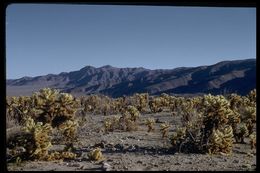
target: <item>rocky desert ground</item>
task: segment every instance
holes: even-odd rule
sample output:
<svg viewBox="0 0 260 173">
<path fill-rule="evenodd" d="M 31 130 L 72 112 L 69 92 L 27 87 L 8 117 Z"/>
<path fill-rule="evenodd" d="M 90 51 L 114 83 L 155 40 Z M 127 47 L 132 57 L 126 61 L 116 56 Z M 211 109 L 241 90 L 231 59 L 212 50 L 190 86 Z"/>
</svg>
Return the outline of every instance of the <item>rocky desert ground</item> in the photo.
<svg viewBox="0 0 260 173">
<path fill-rule="evenodd" d="M 88 114 L 85 118 L 85 123 L 78 128 L 78 134 L 77 142 L 75 142 L 75 152 L 79 156 L 75 159 L 59 161 L 25 161 L 19 164 L 13 163 L 8 163 L 7 165 L 8 171 L 252 171 L 256 170 L 256 149 L 251 149 L 249 142 L 249 138 L 245 138 L 245 144 L 235 143 L 231 155 L 214 154 L 214 155 L 207 154 L 185 153 L 174 150 L 168 138 L 163 139 L 160 130 L 160 124 L 166 121 L 174 125 L 170 126 L 169 135 L 177 125 L 181 123 L 179 116 L 172 116 L 170 112 L 152 113 L 142 114 L 138 123 L 138 130 L 134 131 L 122 131 L 116 130 L 112 132 L 105 132 L 103 126 L 104 119 L 110 116 Z M 104 159 L 97 161 L 93 161 L 88 158 L 87 154 L 96 147 L 100 148 Z M 148 117 L 156 118 L 155 131 L 147 133 L 147 127 L 144 123 Z M 62 150 L 64 145 L 53 143 L 52 150 Z"/>
</svg>

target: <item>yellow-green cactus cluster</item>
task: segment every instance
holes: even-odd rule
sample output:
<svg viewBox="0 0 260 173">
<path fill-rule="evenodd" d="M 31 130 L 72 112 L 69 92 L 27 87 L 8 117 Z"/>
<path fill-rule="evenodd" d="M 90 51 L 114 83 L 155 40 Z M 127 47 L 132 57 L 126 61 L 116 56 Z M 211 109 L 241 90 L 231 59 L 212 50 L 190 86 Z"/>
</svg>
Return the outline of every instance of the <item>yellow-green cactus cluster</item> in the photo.
<svg viewBox="0 0 260 173">
<path fill-rule="evenodd" d="M 178 111 L 181 112 L 182 112 L 183 104 L 184 102 L 185 104 L 185 98 L 183 97 L 171 97 L 170 101 L 170 105 L 169 105 L 171 112 L 172 110 L 173 115 L 176 115 Z"/>
<path fill-rule="evenodd" d="M 140 116 L 140 113 L 136 107 L 134 106 L 129 105 L 127 108 L 127 113 L 128 111 L 131 117 L 130 116 L 130 120 L 131 120 L 135 122 Z"/>
<path fill-rule="evenodd" d="M 7 147 L 15 151 L 17 148 L 21 148 L 22 147 L 24 151 L 23 152 L 18 154 L 14 152 L 11 154 L 14 154 L 13 157 L 18 157 L 22 159 L 23 160 L 33 159 L 44 160 L 47 158 L 48 154 L 48 149 L 52 146 L 51 142 L 51 138 L 50 136 L 52 132 L 52 127 L 48 124 L 43 125 L 43 124 L 44 123 L 40 122 L 35 123 L 33 119 L 29 117 L 25 120 L 25 125 L 22 129 L 22 133 L 20 133 L 24 135 L 18 135 L 13 138 L 15 139 L 10 139 L 7 144 Z"/>
<path fill-rule="evenodd" d="M 202 97 L 198 99 L 179 99 L 176 104 L 180 105 L 183 111 L 182 113 L 183 119 L 183 127 L 172 135 L 171 138 L 172 143 L 175 147 L 179 148 L 183 145 L 185 145 L 186 150 L 192 150 L 189 152 L 203 152 L 208 151 L 214 153 L 222 152 L 225 153 L 230 153 L 230 145 L 232 148 L 233 142 L 230 138 L 233 138 L 233 130 L 231 124 L 237 122 L 239 118 L 235 112 L 231 110 L 228 100 L 224 97 L 220 95 L 214 96 L 209 94 Z"/>
<path fill-rule="evenodd" d="M 85 112 L 94 112 L 96 109 L 97 111 L 97 109 L 100 104 L 101 98 L 97 95 L 91 95 L 87 97 L 81 97 L 80 102 L 81 102 L 81 106 L 83 106 Z"/>
<path fill-rule="evenodd" d="M 79 108 L 78 102 L 72 95 L 65 93 L 61 93 L 60 94 L 58 90 L 47 88 L 45 88 L 40 90 L 40 91 L 33 94 L 32 99 L 34 100 L 35 104 L 35 109 L 36 109 L 40 112 L 36 118 L 35 119 L 44 123 L 50 123 L 53 127 L 57 127 L 58 126 L 62 123 L 68 120 L 73 120 L 75 117 L 75 111 L 76 113 L 78 106 Z"/>
<path fill-rule="evenodd" d="M 32 157 L 40 160 L 44 160 L 47 157 L 48 153 L 48 149 L 52 146 L 51 142 L 51 138 L 50 136 L 52 132 L 52 126 L 51 128 L 50 124 L 44 124 L 44 126 L 42 122 L 39 122 L 35 123 L 33 119 L 29 117 L 27 121 L 26 122 L 25 127 L 23 128 L 26 132 L 33 133 L 36 147 L 37 148 L 33 151 L 29 151 L 29 153 L 32 152 Z"/>
<path fill-rule="evenodd" d="M 175 130 L 177 131 L 173 133 L 170 138 L 171 143 L 173 146 L 177 146 L 178 145 L 185 139 L 186 135 L 186 127 L 180 127 Z"/>
<path fill-rule="evenodd" d="M 116 116 L 114 116 L 111 118 L 105 118 L 104 123 L 105 132 L 113 131 L 116 129 L 127 131 L 131 131 L 136 130 L 138 129 L 137 120 L 140 116 L 140 113 L 136 107 L 129 105 L 124 111 L 120 117 Z"/>
<path fill-rule="evenodd" d="M 213 129 L 212 135 L 210 136 L 209 141 L 208 152 L 211 154 L 217 154 L 221 153 L 230 154 L 232 153 L 233 145 L 233 130 L 231 126 L 227 126 L 222 129 Z"/>
<path fill-rule="evenodd" d="M 48 88 L 45 88 L 35 93 L 30 97 L 20 97 L 14 101 L 13 100 L 13 105 L 19 109 L 19 105 L 24 105 L 25 109 L 21 109 L 26 116 L 23 117 L 23 129 L 27 134 L 25 138 L 13 139 L 18 141 L 22 139 L 28 143 L 17 143 L 26 149 L 25 155 L 26 154 L 28 155 L 24 158 L 46 160 L 49 156 L 48 150 L 51 145 L 51 135 L 53 128 L 57 128 L 58 130 L 62 131 L 66 139 L 71 143 L 72 139 L 75 137 L 76 131 L 78 125 L 75 117 L 75 113 L 78 107 L 78 102 L 71 94 L 61 93 L 57 90 Z M 19 104 L 14 104 L 15 101 Z M 12 144 L 8 144 L 9 146 Z"/>
<path fill-rule="evenodd" d="M 251 149 L 256 149 L 256 135 L 257 134 L 253 133 L 249 136 L 250 140 L 250 143 Z"/>
<path fill-rule="evenodd" d="M 249 98 L 250 102 L 251 102 L 255 103 L 256 101 L 256 89 L 253 89 L 253 91 L 252 89 L 246 97 Z"/>
<path fill-rule="evenodd" d="M 78 124 L 78 122 L 74 120 L 75 121 L 69 120 L 68 120 L 64 122 L 57 127 L 59 131 L 60 130 L 64 136 L 66 141 L 68 141 L 68 142 L 73 140 L 74 138 L 75 140 Z"/>
<path fill-rule="evenodd" d="M 156 98 L 152 98 L 152 100 L 150 100 L 148 104 L 149 104 L 149 107 L 152 112 L 155 113 L 163 111 L 163 106 L 162 105 L 161 98 L 159 97 L 154 97 Z"/>
<path fill-rule="evenodd" d="M 115 129 L 119 129 L 120 125 L 119 127 L 119 123 L 120 117 L 118 116 L 114 116 L 110 118 L 106 118 L 104 121 L 104 124 L 105 132 L 114 131 Z"/>
<path fill-rule="evenodd" d="M 59 160 L 70 159 L 74 159 L 78 156 L 76 154 L 71 152 L 65 151 L 56 151 L 52 152 L 49 154 L 45 160 L 48 161 Z"/>
<path fill-rule="evenodd" d="M 229 123 L 228 122 L 230 117 L 234 116 L 234 110 L 233 112 L 230 108 L 230 105 L 228 101 L 225 97 L 221 95 L 213 96 L 211 94 L 205 95 L 203 99 L 204 112 L 204 116 L 205 126 L 208 126 L 208 128 L 212 128 L 214 127 L 217 129 L 220 125 Z"/>
<path fill-rule="evenodd" d="M 104 157 L 103 156 L 100 148 L 97 148 L 93 150 L 88 153 L 88 156 L 90 160 L 98 161 L 104 159 Z"/>
<path fill-rule="evenodd" d="M 147 120 L 146 118 L 145 126 L 146 124 L 148 128 L 148 132 L 154 131 L 155 119 L 153 118 L 149 118 Z"/>
<path fill-rule="evenodd" d="M 161 101 L 161 105 L 164 107 L 169 107 L 170 105 L 171 100 L 171 96 L 167 95 L 169 94 L 163 93 L 160 95 Z"/>
<path fill-rule="evenodd" d="M 172 126 L 167 122 L 163 123 L 160 125 L 160 130 L 162 133 L 162 138 L 164 138 L 168 137 L 169 128 Z"/>
<path fill-rule="evenodd" d="M 143 112 L 145 111 L 148 105 L 149 98 L 149 94 L 147 93 L 142 93 L 140 94 L 138 93 L 133 96 L 135 101 L 134 106 L 135 104 L 135 107 L 139 110 L 137 111 Z"/>
<path fill-rule="evenodd" d="M 245 143 L 244 140 L 245 137 L 249 135 L 249 132 L 247 127 L 245 123 L 240 123 L 236 128 L 234 131 L 234 136 L 236 140 L 236 142 Z"/>
<path fill-rule="evenodd" d="M 18 121 L 18 123 L 22 124 L 26 121 L 25 120 L 27 117 L 35 115 L 35 109 L 32 107 L 34 107 L 34 103 L 32 101 L 30 97 L 26 96 L 22 96 L 18 97 L 12 97 L 6 100 L 7 106 L 7 111 L 8 115 L 12 117 L 14 119 Z"/>
<path fill-rule="evenodd" d="M 123 112 L 126 105 L 126 101 L 125 98 L 121 97 L 114 99 L 110 101 L 109 105 L 111 113 L 110 111 L 110 113 L 115 114 L 121 113 Z"/>
<path fill-rule="evenodd" d="M 230 108 L 233 110 L 237 109 L 243 105 L 243 98 L 239 95 L 232 93 L 233 94 L 229 95 L 227 99 L 229 100 L 230 104 Z"/>
</svg>

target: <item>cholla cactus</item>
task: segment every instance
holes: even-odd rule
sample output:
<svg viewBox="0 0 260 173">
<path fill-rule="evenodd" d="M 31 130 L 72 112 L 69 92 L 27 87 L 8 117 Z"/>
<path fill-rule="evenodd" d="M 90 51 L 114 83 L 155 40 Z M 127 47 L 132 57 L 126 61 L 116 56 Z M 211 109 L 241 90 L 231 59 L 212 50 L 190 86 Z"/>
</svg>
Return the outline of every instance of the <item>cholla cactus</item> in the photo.
<svg viewBox="0 0 260 173">
<path fill-rule="evenodd" d="M 154 131 L 154 126 L 155 122 L 154 118 L 148 118 L 145 123 L 148 127 L 148 132 Z"/>
<path fill-rule="evenodd" d="M 52 127 L 48 124 L 43 125 L 43 123 L 39 122 L 38 122 L 35 124 L 32 118 L 28 118 L 28 121 L 26 121 L 26 125 L 23 129 L 27 132 L 33 133 L 36 147 L 32 154 L 32 157 L 34 157 L 40 160 L 44 160 L 48 154 L 48 149 L 52 146 L 51 141 L 50 135 L 52 131 Z M 33 151 L 28 151 L 31 152 Z"/>
<path fill-rule="evenodd" d="M 63 134 L 65 136 L 65 140 L 68 141 L 73 141 L 71 140 L 75 139 L 78 125 L 79 124 L 75 121 L 67 120 L 69 121 L 66 121 L 58 126 L 58 130 L 60 130 Z"/>
<path fill-rule="evenodd" d="M 104 121 L 104 127 L 106 132 L 113 131 L 116 129 L 119 129 L 119 123 L 120 117 L 118 116 L 114 116 L 110 118 L 106 118 Z"/>
<path fill-rule="evenodd" d="M 163 110 L 162 106 L 162 102 L 160 97 L 157 97 L 153 98 L 153 99 L 149 101 L 149 105 L 150 109 L 153 113 L 161 112 Z"/>
<path fill-rule="evenodd" d="M 185 139 L 186 133 L 186 128 L 184 127 L 180 128 L 177 128 L 176 132 L 174 132 L 170 138 L 170 140 L 173 146 L 177 146 L 178 145 Z"/>
<path fill-rule="evenodd" d="M 213 129 L 213 132 L 209 139 L 210 143 L 208 146 L 208 150 L 210 154 L 216 154 L 221 153 L 230 154 L 232 153 L 233 143 L 233 130 L 231 126 L 227 126 L 223 129 L 216 129 L 218 130 Z"/>
<path fill-rule="evenodd" d="M 249 98 L 250 102 L 254 102 L 255 104 L 256 100 L 256 89 L 253 89 L 253 91 L 252 89 L 246 97 Z"/>
<path fill-rule="evenodd" d="M 51 144 L 51 140 L 50 135 L 52 131 L 52 127 L 48 124 L 43 125 L 43 123 L 39 122 L 35 123 L 33 119 L 29 117 L 25 120 L 25 125 L 22 129 L 22 134 L 14 137 L 14 138 L 9 140 L 7 146 L 7 147 L 12 149 L 15 150 L 19 148 L 23 148 L 23 152 L 18 154 L 14 152 L 14 157 L 19 157 L 23 160 L 28 159 L 32 159 L 45 160 L 48 156 L 48 149 L 52 146 Z"/>
<path fill-rule="evenodd" d="M 160 130 L 162 133 L 162 138 L 166 138 L 168 135 L 169 130 L 170 126 L 168 122 L 166 122 L 160 125 Z"/>
<path fill-rule="evenodd" d="M 140 93 L 142 94 L 137 93 L 133 96 L 134 102 L 134 106 L 139 110 L 137 111 L 144 112 L 146 108 L 148 105 L 149 96 L 148 93 Z"/>
<path fill-rule="evenodd" d="M 247 127 L 245 123 L 240 123 L 235 130 L 234 135 L 234 136 L 236 140 L 236 142 L 245 143 L 244 140 L 245 137 L 248 136 L 248 132 L 249 134 Z"/>
<path fill-rule="evenodd" d="M 250 140 L 250 143 L 251 149 L 255 149 L 256 147 L 256 134 L 254 133 L 249 136 Z"/>
<path fill-rule="evenodd" d="M 40 112 L 38 116 L 33 119 L 35 119 L 44 123 L 49 123 L 53 126 L 51 127 L 56 127 L 68 120 L 72 120 L 75 116 L 75 112 L 76 112 L 79 105 L 78 106 L 78 102 L 72 95 L 65 93 L 61 93 L 60 94 L 58 90 L 47 88 L 45 88 L 40 90 L 40 91 L 33 94 L 32 98 L 35 104 L 35 109 L 36 109 Z"/>
<path fill-rule="evenodd" d="M 230 101 L 230 108 L 233 110 L 237 109 L 241 106 L 243 105 L 243 98 L 239 95 L 232 93 L 234 94 L 232 94 L 228 96 L 228 100 Z"/>
<path fill-rule="evenodd" d="M 31 99 L 30 97 L 26 96 L 21 96 L 19 97 L 12 97 L 6 100 L 7 112 L 10 117 L 16 120 L 17 120 L 18 123 L 22 125 L 28 117 L 33 116 L 37 113 L 34 108 L 34 104 Z"/>
<path fill-rule="evenodd" d="M 130 105 L 130 106 L 127 107 L 127 110 L 131 116 L 131 118 L 130 119 L 135 122 L 137 119 L 138 118 L 140 117 L 140 113 L 136 107 Z"/>
<path fill-rule="evenodd" d="M 96 161 L 98 161 L 104 159 L 104 157 L 103 156 L 100 148 L 97 148 L 93 150 L 88 153 L 89 160 L 90 159 Z"/>
<path fill-rule="evenodd" d="M 74 159 L 78 156 L 74 153 L 65 151 L 59 151 L 61 152 L 56 151 L 51 153 L 50 153 L 47 158 L 46 160 L 48 161 L 59 160 L 70 159 Z"/>
</svg>

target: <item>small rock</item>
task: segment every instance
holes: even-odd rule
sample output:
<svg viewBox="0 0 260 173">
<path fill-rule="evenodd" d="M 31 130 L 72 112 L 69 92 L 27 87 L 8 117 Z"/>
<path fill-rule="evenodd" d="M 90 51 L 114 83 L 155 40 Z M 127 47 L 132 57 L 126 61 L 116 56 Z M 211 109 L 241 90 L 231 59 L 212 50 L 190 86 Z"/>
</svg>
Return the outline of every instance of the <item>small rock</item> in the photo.
<svg viewBox="0 0 260 173">
<path fill-rule="evenodd" d="M 248 152 L 247 155 L 247 156 L 254 157 L 254 155 L 253 154 Z"/>
<path fill-rule="evenodd" d="M 135 150 L 135 146 L 134 145 L 130 145 L 127 149 L 129 152 L 130 150 L 130 152 Z"/>
<path fill-rule="evenodd" d="M 69 163 L 68 166 L 71 167 L 79 167 L 81 165 L 77 163 Z"/>
<path fill-rule="evenodd" d="M 251 169 L 251 165 L 249 164 L 245 164 L 241 166 L 244 168 Z"/>
<path fill-rule="evenodd" d="M 102 165 L 102 169 L 105 171 L 110 171 L 111 169 L 111 165 L 105 162 L 103 162 Z"/>
<path fill-rule="evenodd" d="M 233 163 L 239 163 L 241 161 L 237 160 L 233 160 Z"/>
<path fill-rule="evenodd" d="M 143 162 L 139 160 L 139 161 L 136 162 L 142 164 Z"/>
<path fill-rule="evenodd" d="M 116 144 L 114 147 L 119 150 L 123 150 L 124 149 L 124 145 L 122 144 Z"/>
</svg>

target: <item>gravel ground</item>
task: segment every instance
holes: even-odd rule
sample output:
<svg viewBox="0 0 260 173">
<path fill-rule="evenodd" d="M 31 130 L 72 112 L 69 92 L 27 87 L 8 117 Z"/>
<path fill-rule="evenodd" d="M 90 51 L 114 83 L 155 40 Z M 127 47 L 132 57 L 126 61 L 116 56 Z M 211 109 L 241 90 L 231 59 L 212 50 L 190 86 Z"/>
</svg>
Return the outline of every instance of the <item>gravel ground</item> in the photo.
<svg viewBox="0 0 260 173">
<path fill-rule="evenodd" d="M 14 171 L 16 170 L 21 171 L 108 171 L 112 170 L 119 171 L 171 171 L 241 171 L 256 170 L 256 150 L 251 150 L 248 139 L 245 140 L 246 144 L 234 144 L 233 152 L 230 156 L 220 155 L 198 154 L 190 154 L 180 153 L 173 150 L 170 143 L 167 139 L 163 139 L 159 130 L 160 121 L 161 122 L 167 121 L 175 125 L 171 127 L 169 134 L 171 133 L 178 123 L 180 126 L 180 121 L 179 117 L 173 117 L 167 112 L 155 114 L 144 114 L 139 121 L 138 130 L 136 131 L 128 132 L 116 131 L 108 133 L 104 133 L 102 129 L 102 123 L 105 117 L 106 116 L 98 115 L 87 116 L 87 122 L 79 130 L 78 137 L 78 141 L 75 145 L 76 151 L 80 156 L 76 160 L 46 162 L 40 161 L 29 161 L 21 163 L 21 165 L 17 165 L 13 163 L 8 163 L 8 171 Z M 87 153 L 97 146 L 100 146 L 104 159 L 100 161 L 92 161 L 87 158 Z M 153 117 L 159 120 L 156 124 L 156 128 L 155 132 L 148 133 L 146 125 L 143 125 L 144 121 L 147 117 Z M 61 145 L 53 145 L 54 149 L 59 149 L 65 146 Z"/>
</svg>

